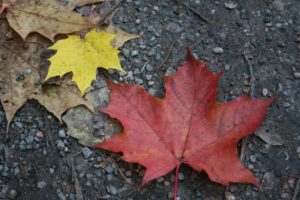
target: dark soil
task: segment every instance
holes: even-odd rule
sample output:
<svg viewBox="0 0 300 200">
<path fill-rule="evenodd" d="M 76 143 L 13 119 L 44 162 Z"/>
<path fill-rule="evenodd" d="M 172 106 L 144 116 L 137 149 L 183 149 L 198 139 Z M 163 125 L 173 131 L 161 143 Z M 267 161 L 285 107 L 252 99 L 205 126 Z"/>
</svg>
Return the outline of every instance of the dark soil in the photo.
<svg viewBox="0 0 300 200">
<path fill-rule="evenodd" d="M 128 32 L 142 35 L 142 38 L 128 42 L 123 46 L 121 56 L 126 73 L 109 72 L 113 77 L 125 82 L 142 84 L 150 94 L 160 97 L 164 95 L 162 76 L 166 73 L 171 75 L 184 61 L 187 46 L 191 47 L 195 55 L 208 63 L 210 69 L 216 72 L 225 71 L 219 84 L 218 101 L 223 102 L 229 101 L 245 93 L 257 98 L 265 98 L 278 94 L 278 99 L 272 104 L 261 128 L 282 139 L 282 145 L 276 146 L 266 143 L 255 135 L 249 136 L 246 141 L 243 164 L 250 169 L 261 184 L 260 189 L 248 184 L 231 184 L 227 187 L 211 182 L 205 173 L 195 171 L 187 166 L 182 166 L 180 170 L 179 196 L 181 200 L 200 199 L 210 200 L 223 199 L 231 200 L 240 199 L 269 199 L 273 200 L 282 199 L 293 200 L 300 199 L 300 84 L 300 0 L 267 0 L 237 1 L 237 6 L 231 9 L 227 8 L 230 1 L 203 1 L 197 0 L 183 1 L 186 5 L 174 0 L 157 1 L 149 0 L 123 0 L 113 20 L 115 25 Z M 118 155 L 95 149 L 84 148 L 74 139 L 65 134 L 66 127 L 35 101 L 30 100 L 17 113 L 11 125 L 9 133 L 5 134 L 6 121 L 2 106 L 0 109 L 0 199 L 40 200 L 69 199 L 81 199 L 173 199 L 174 172 L 152 182 L 143 188 L 138 188 L 143 174 L 143 168 L 135 164 L 129 164 L 120 160 Z M 200 14 L 206 18 L 208 22 L 201 18 Z M 254 73 L 249 73 L 251 67 Z"/>
</svg>

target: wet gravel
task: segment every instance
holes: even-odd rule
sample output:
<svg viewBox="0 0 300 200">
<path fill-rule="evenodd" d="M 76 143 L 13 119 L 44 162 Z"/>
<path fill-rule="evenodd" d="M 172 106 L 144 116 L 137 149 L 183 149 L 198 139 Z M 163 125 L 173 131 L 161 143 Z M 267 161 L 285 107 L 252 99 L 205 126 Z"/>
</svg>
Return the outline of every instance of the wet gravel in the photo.
<svg viewBox="0 0 300 200">
<path fill-rule="evenodd" d="M 199 199 L 224 199 L 228 200 L 243 199 L 291 199 L 295 196 L 300 174 L 300 95 L 300 2 L 296 0 L 234 1 L 207 1 L 191 0 L 185 2 L 190 8 L 174 0 L 169 0 L 156 2 L 149 0 L 125 0 L 119 6 L 113 21 L 115 25 L 128 32 L 143 36 L 125 44 L 120 55 L 125 72 L 121 73 L 110 69 L 105 74 L 120 82 L 143 85 L 150 94 L 159 97 L 164 97 L 163 76 L 173 74 L 184 61 L 187 46 L 191 47 L 195 56 L 206 61 L 210 69 L 215 72 L 223 70 L 224 74 L 219 84 L 218 99 L 221 102 L 229 101 L 244 93 L 251 94 L 252 88 L 254 97 L 263 98 L 272 96 L 279 92 L 278 99 L 271 107 L 262 127 L 283 138 L 283 145 L 273 146 L 262 141 L 259 137 L 252 135 L 248 137 L 243 164 L 252 171 L 261 184 L 261 190 L 249 184 L 232 184 L 226 187 L 211 182 L 205 173 L 197 172 L 187 166 L 181 166 L 179 177 L 179 194 L 181 200 Z M 135 164 L 129 164 L 121 161 L 119 155 L 79 145 L 77 141 L 67 135 L 65 126 L 35 101 L 30 99 L 17 113 L 11 125 L 9 133 L 5 134 L 6 118 L 0 105 L 0 199 L 58 199 L 62 200 L 89 199 L 173 199 L 174 172 L 162 177 L 142 188 L 138 188 L 144 172 L 142 167 Z M 249 56 L 255 80 L 252 86 L 250 81 L 249 64 L 245 59 L 245 55 Z M 189 8 L 194 9 L 209 20 L 207 24 Z M 96 121 L 100 128 L 106 119 L 99 117 Z"/>
</svg>

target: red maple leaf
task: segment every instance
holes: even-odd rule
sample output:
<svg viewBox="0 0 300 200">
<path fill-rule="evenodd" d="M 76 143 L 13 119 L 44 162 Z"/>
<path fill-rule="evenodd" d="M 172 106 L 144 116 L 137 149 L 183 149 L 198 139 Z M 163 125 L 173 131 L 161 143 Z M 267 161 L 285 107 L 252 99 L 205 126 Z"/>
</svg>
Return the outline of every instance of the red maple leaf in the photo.
<svg viewBox="0 0 300 200">
<path fill-rule="evenodd" d="M 154 179 L 164 175 L 176 168 L 176 175 L 178 175 L 179 166 L 184 163 L 199 171 L 204 170 L 213 181 L 226 185 L 230 182 L 246 182 L 258 185 L 252 173 L 241 164 L 238 158 L 237 144 L 241 138 L 252 133 L 260 124 L 269 106 L 275 98 L 270 98 L 263 100 L 253 99 L 247 96 L 241 96 L 227 103 L 218 103 L 216 100 L 217 84 L 222 73 L 214 74 L 209 70 L 204 62 L 196 60 L 188 50 L 187 63 L 181 67 L 176 74 L 171 77 L 165 77 L 166 94 L 164 99 L 159 99 L 146 93 L 142 87 L 110 83 L 111 102 L 103 111 L 122 122 L 124 133 L 118 134 L 96 146 L 110 151 L 123 153 L 122 159 L 128 162 L 138 163 L 146 168 L 146 172 L 141 185 L 143 185 Z M 177 189 L 177 178 L 176 177 L 174 196 L 175 200 Z"/>
</svg>

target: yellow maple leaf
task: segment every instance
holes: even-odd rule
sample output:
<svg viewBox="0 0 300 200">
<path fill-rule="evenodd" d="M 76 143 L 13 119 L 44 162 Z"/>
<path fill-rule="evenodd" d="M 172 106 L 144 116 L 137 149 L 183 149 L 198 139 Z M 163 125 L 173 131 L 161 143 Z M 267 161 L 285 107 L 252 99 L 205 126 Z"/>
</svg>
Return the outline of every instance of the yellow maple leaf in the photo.
<svg viewBox="0 0 300 200">
<path fill-rule="evenodd" d="M 108 69 L 111 68 L 123 71 L 121 67 L 119 58 L 118 57 L 119 50 L 115 48 L 111 45 L 111 41 L 115 38 L 115 34 L 111 34 L 106 32 L 97 32 L 95 29 L 86 34 L 85 39 L 81 39 L 80 37 L 75 35 L 71 35 L 66 39 L 60 40 L 48 49 L 57 50 L 57 53 L 49 59 L 51 63 L 46 79 L 55 76 L 62 76 L 67 73 L 73 71 L 73 79 L 76 83 L 82 94 L 84 94 L 85 90 L 90 86 L 92 79 L 93 81 L 96 77 L 97 68 L 100 67 Z"/>
</svg>

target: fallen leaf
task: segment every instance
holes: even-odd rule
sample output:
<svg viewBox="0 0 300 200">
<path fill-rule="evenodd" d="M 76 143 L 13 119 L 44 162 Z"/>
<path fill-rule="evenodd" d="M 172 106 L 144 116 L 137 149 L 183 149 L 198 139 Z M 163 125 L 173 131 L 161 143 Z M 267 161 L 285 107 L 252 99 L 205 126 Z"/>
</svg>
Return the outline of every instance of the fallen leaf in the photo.
<svg viewBox="0 0 300 200">
<path fill-rule="evenodd" d="M 25 46 L 25 44 L 21 45 L 17 45 L 19 41 L 12 41 L 6 44 L 4 40 L 0 46 L 0 97 L 7 119 L 9 125 L 17 110 L 21 107 L 39 86 L 39 75 L 36 66 L 26 61 L 30 58 L 31 62 L 35 62 L 32 60 L 37 60 L 36 45 L 31 45 Z M 4 23 L 1 23 L 1 32 L 7 28 Z M 0 36 L 3 40 L 4 35 Z M 5 34 L 4 32 L 1 34 Z"/>
<path fill-rule="evenodd" d="M 114 118 L 120 120 L 124 129 L 123 134 L 118 134 L 107 140 L 95 146 L 115 152 L 123 152 L 122 159 L 128 162 L 138 163 L 147 168 L 141 185 L 166 174 L 175 168 L 177 178 L 179 166 L 183 163 L 187 164 L 199 171 L 204 170 L 213 181 L 226 185 L 230 182 L 246 182 L 258 185 L 257 181 L 249 170 L 242 165 L 238 158 L 237 144 L 241 138 L 252 133 L 260 124 L 264 117 L 268 106 L 273 102 L 274 98 L 259 100 L 244 96 L 239 97 L 229 102 L 220 104 L 216 100 L 217 84 L 222 73 L 214 74 L 209 71 L 204 62 L 198 61 L 188 51 L 187 63 L 180 68 L 176 74 L 171 77 L 165 77 L 166 94 L 164 99 L 158 99 L 148 94 L 139 86 L 131 86 L 123 84 L 116 84 L 110 83 L 111 101 L 108 106 L 102 110 Z"/>
<path fill-rule="evenodd" d="M 40 89 L 39 87 L 37 91 L 31 98 L 35 99 L 49 111 L 55 115 L 55 117 L 61 121 L 61 117 L 64 112 L 70 108 L 76 107 L 76 106 L 80 105 L 84 105 L 84 107 L 92 113 L 93 113 L 94 109 L 92 105 L 89 101 L 84 100 L 81 96 L 80 92 L 74 92 L 74 90 L 70 89 L 66 84 L 56 85 L 58 84 L 55 84 L 51 85 L 45 85 Z"/>
<path fill-rule="evenodd" d="M 103 25 L 99 27 L 97 27 L 97 31 L 104 31 L 113 34 L 117 35 L 116 36 L 112 41 L 111 43 L 114 47 L 119 48 L 123 46 L 126 41 L 134 39 L 141 37 L 139 35 L 131 34 L 124 31 L 118 28 L 113 26 L 114 25 Z"/>
<path fill-rule="evenodd" d="M 282 146 L 280 145 L 284 144 L 284 140 L 281 137 L 277 132 L 274 127 L 274 124 L 270 123 L 272 124 L 268 124 L 261 127 L 255 131 L 255 135 L 259 137 L 261 139 L 266 143 L 273 146 Z"/>
<path fill-rule="evenodd" d="M 66 39 L 60 40 L 48 49 L 57 50 L 57 53 L 49 59 L 51 63 L 46 79 L 56 76 L 62 76 L 68 72 L 73 72 L 73 79 L 76 83 L 82 94 L 84 94 L 85 90 L 90 86 L 92 79 L 93 81 L 96 77 L 97 68 L 100 67 L 107 68 L 105 69 L 111 68 L 123 71 L 121 67 L 120 62 L 118 55 L 119 51 L 115 48 L 110 43 L 115 37 L 116 35 L 105 32 L 96 32 L 96 30 L 93 30 L 86 34 L 84 41 L 79 36 L 71 35 Z"/>
<path fill-rule="evenodd" d="M 55 35 L 60 34 L 72 33 L 73 32 L 92 27 L 93 25 L 86 19 L 76 12 L 72 11 L 75 7 L 83 5 L 87 3 L 91 3 L 91 0 L 83 1 L 68 1 L 64 4 L 62 4 L 62 1 L 54 0 L 5 0 L 2 4 L 2 12 L 6 9 L 6 17 L 11 27 L 25 40 L 29 33 L 33 32 L 37 32 L 48 38 L 53 42 Z"/>
<path fill-rule="evenodd" d="M 6 41 L 0 42 L 1 47 L 0 52 L 0 99 L 7 117 L 7 131 L 12 120 L 17 110 L 29 99 L 36 99 L 59 119 L 64 112 L 71 107 L 79 105 L 84 105 L 92 111 L 94 110 L 92 105 L 82 98 L 80 93 L 73 84 L 71 87 L 68 82 L 62 82 L 61 85 L 42 85 L 38 71 L 38 67 L 40 62 L 40 55 L 43 50 L 38 44 L 32 44 L 34 43 L 27 44 L 19 39 L 15 38 L 6 43 Z M 4 23 L 0 23 L 0 38 L 4 38 L 5 31 L 8 27 Z"/>
</svg>

